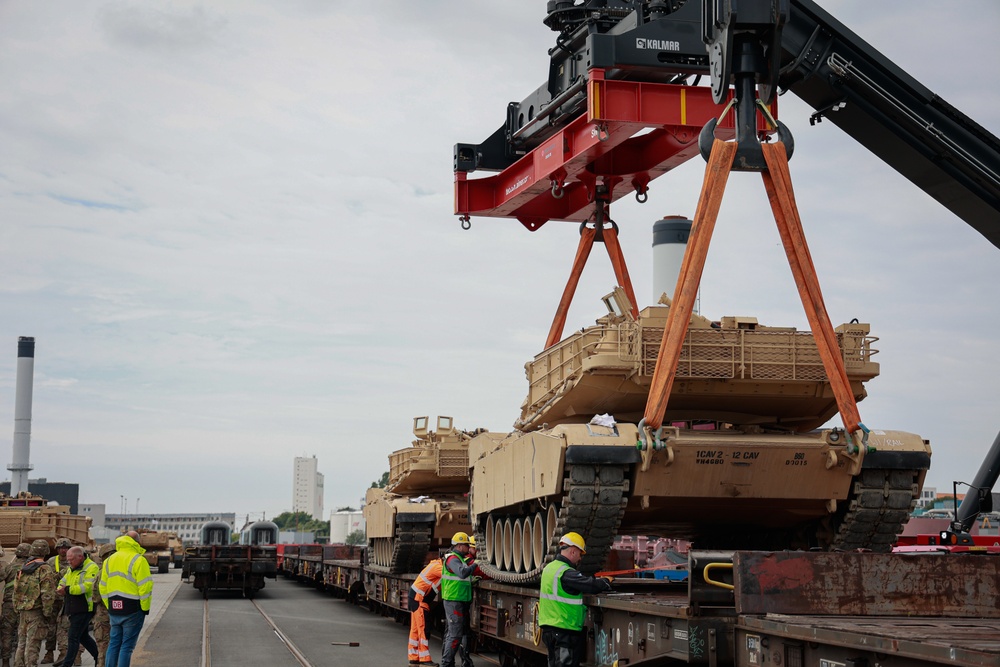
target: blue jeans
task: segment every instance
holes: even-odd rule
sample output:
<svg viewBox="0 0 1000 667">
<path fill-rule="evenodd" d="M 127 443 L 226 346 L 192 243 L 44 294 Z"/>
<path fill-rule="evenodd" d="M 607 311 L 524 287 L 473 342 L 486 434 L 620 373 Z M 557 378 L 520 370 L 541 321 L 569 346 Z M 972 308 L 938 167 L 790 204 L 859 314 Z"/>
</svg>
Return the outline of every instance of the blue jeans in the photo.
<svg viewBox="0 0 1000 667">
<path fill-rule="evenodd" d="M 132 654 L 136 644 L 145 619 L 145 614 L 140 611 L 124 615 L 110 615 L 110 636 L 105 663 L 105 667 L 130 667 Z"/>
</svg>

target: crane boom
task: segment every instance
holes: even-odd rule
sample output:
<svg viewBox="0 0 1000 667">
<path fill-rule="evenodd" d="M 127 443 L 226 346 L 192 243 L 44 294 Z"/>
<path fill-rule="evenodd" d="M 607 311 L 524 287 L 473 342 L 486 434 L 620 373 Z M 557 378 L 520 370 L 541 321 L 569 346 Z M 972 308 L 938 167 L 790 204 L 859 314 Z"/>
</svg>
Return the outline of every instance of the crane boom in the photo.
<svg viewBox="0 0 1000 667">
<path fill-rule="evenodd" d="M 612 202 L 631 188 L 642 198 L 649 181 L 696 155 L 690 129 L 712 117 L 708 110 L 691 106 L 700 95 L 699 76 L 712 76 L 712 94 L 718 102 L 730 73 L 726 67 L 728 38 L 746 29 L 734 20 L 749 21 L 777 47 L 765 49 L 769 80 L 757 80 L 759 97 L 769 100 L 775 88 L 793 93 L 815 109 L 811 122 L 828 119 L 1000 248 L 1000 139 L 926 88 L 821 8 L 814 0 L 729 0 L 727 17 L 713 0 L 586 0 L 582 3 L 550 2 L 546 24 L 560 34 L 550 54 L 549 79 L 524 100 L 508 104 L 506 123 L 480 144 L 455 145 L 456 214 L 517 218 L 531 231 L 550 220 L 586 220 L 597 177 L 605 179 Z M 472 180 L 467 175 L 476 170 L 499 171 L 498 176 Z M 776 29 L 769 33 L 764 19 L 769 11 Z M 720 121 L 719 130 L 732 131 Z"/>
</svg>

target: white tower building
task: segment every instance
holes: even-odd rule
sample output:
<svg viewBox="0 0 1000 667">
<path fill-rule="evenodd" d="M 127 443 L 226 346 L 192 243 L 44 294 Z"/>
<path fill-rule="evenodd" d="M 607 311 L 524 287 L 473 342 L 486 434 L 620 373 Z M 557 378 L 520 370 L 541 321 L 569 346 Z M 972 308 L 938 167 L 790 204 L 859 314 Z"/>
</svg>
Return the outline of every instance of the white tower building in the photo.
<svg viewBox="0 0 1000 667">
<path fill-rule="evenodd" d="M 322 519 L 324 515 L 324 475 L 318 472 L 318 462 L 316 456 L 310 457 L 296 457 L 294 463 L 293 490 L 293 512 L 306 512 L 316 519 Z"/>
</svg>

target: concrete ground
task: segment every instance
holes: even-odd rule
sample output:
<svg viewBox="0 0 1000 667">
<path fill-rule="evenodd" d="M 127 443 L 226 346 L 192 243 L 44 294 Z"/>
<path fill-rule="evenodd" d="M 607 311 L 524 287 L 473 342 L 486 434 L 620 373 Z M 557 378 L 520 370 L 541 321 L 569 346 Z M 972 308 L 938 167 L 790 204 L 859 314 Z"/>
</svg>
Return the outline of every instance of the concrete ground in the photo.
<svg viewBox="0 0 1000 667">
<path fill-rule="evenodd" d="M 308 587 L 279 578 L 267 581 L 265 589 L 258 594 L 257 602 L 314 667 L 339 667 L 343 665 L 380 667 L 407 664 L 408 627 Z M 212 592 L 209 599 L 211 663 L 213 667 L 248 666 L 301 667 L 297 661 L 251 603 L 235 593 Z M 172 572 L 164 577 L 178 577 L 171 590 L 172 580 L 164 581 L 162 592 L 176 591 L 171 600 L 165 600 L 160 614 L 151 613 L 132 663 L 136 667 L 199 667 L 202 658 L 203 598 L 190 584 L 179 584 L 179 576 Z M 431 638 L 432 658 L 440 660 L 440 638 Z M 496 662 L 482 656 L 474 656 L 476 667 L 486 667 Z M 334 646 L 333 642 L 360 642 L 360 647 Z"/>
</svg>

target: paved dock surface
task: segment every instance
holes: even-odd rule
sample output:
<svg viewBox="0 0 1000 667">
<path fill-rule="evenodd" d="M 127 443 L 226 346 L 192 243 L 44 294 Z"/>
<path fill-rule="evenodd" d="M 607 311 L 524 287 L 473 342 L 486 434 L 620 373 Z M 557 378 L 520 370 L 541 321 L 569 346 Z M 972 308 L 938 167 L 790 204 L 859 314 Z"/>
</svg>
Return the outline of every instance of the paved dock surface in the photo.
<svg viewBox="0 0 1000 667">
<path fill-rule="evenodd" d="M 257 594 L 256 602 L 312 667 L 330 667 L 348 665 L 355 667 L 378 667 L 407 664 L 408 627 L 312 588 L 280 578 L 267 581 L 265 589 Z M 172 570 L 154 585 L 154 603 L 132 662 L 135 667 L 198 667 L 203 664 L 204 599 L 190 584 L 181 583 L 179 573 Z M 209 599 L 209 664 L 213 667 L 298 667 L 302 666 L 253 604 L 236 593 L 213 591 Z M 497 663 L 491 657 L 476 655 L 474 661 L 477 667 L 488 667 Z M 434 661 L 440 660 L 440 637 L 430 640 Z M 361 647 L 333 646 L 331 642 L 359 642 Z"/>
</svg>

